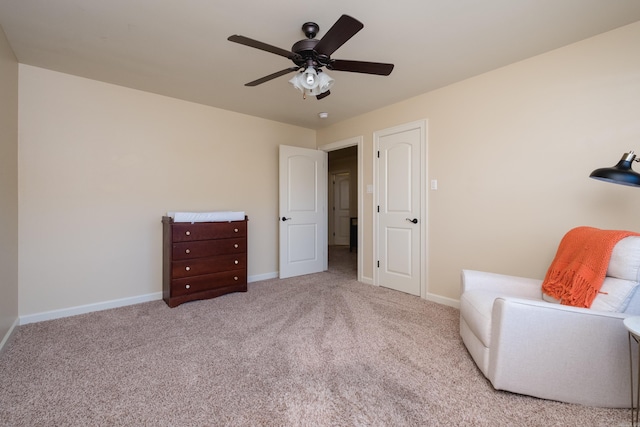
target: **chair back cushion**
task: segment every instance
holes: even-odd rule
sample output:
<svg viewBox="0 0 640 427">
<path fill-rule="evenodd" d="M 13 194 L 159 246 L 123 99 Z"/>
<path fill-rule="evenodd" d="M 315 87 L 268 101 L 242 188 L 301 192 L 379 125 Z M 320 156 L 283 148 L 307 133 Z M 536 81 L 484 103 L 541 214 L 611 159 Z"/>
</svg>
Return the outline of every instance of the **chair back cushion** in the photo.
<svg viewBox="0 0 640 427">
<path fill-rule="evenodd" d="M 638 287 L 638 282 L 610 277 L 606 277 L 600 290 L 589 308 L 597 311 L 616 312 L 624 312 L 629 304 Z"/>
<path fill-rule="evenodd" d="M 614 247 L 611 256 L 606 276 L 631 281 L 640 282 L 640 237 L 636 236 L 629 236 L 619 241 Z"/>
<path fill-rule="evenodd" d="M 603 295 L 603 298 L 596 298 L 591 308 L 606 311 L 613 311 L 636 315 L 640 314 L 640 292 L 637 291 L 640 280 L 640 237 L 635 236 L 631 236 L 623 239 L 617 243 L 613 250 L 607 272 L 607 277 L 601 291 L 604 291 L 607 280 L 619 279 L 627 283 L 618 283 L 615 288 L 610 290 L 608 295 Z M 596 305 L 596 301 L 610 305 L 612 310 L 604 310 L 600 304 Z"/>
</svg>

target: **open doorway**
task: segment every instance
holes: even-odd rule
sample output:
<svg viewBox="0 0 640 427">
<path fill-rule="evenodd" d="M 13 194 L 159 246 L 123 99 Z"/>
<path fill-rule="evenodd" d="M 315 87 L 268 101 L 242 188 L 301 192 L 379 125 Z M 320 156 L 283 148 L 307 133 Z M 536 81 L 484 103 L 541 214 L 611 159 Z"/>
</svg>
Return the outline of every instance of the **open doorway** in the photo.
<svg viewBox="0 0 640 427">
<path fill-rule="evenodd" d="M 358 214 L 359 210 L 358 179 L 358 144 L 343 148 L 339 148 L 328 152 L 328 245 L 328 270 L 358 278 Z"/>
</svg>

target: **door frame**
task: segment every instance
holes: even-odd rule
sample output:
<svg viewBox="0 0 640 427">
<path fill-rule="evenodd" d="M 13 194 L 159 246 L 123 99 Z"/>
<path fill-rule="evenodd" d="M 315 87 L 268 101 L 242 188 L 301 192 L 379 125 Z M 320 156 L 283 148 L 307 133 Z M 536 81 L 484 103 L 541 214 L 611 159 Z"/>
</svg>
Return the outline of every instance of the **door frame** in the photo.
<svg viewBox="0 0 640 427">
<path fill-rule="evenodd" d="M 379 250 L 378 233 L 378 221 L 377 208 L 380 198 L 379 193 L 381 189 L 377 188 L 379 176 L 379 165 L 378 158 L 376 154 L 379 150 L 380 138 L 386 136 L 415 129 L 420 129 L 420 141 L 421 157 L 420 161 L 421 207 L 421 211 L 419 220 L 422 225 L 420 228 L 420 249 L 421 253 L 420 258 L 420 297 L 426 300 L 428 293 L 428 272 L 427 268 L 428 252 L 428 217 L 427 212 L 428 206 L 427 163 L 427 120 L 424 119 L 373 132 L 373 170 L 374 194 L 372 230 L 373 242 L 373 284 L 379 287 L 379 277 L 377 263 Z"/>
<path fill-rule="evenodd" d="M 362 222 L 362 217 L 364 210 L 363 193 L 362 188 L 364 184 L 363 136 L 358 136 L 320 146 L 317 149 L 327 152 L 333 151 L 353 146 L 357 146 L 357 166 L 358 170 L 357 175 L 358 184 L 357 188 L 358 206 L 358 223 L 359 221 L 357 260 L 357 281 L 365 283 L 370 283 L 370 281 L 365 281 L 362 276 L 363 272 L 363 250 L 361 249 L 363 246 L 363 234 L 361 226 Z M 327 216 L 330 214 L 327 211 Z"/>
</svg>

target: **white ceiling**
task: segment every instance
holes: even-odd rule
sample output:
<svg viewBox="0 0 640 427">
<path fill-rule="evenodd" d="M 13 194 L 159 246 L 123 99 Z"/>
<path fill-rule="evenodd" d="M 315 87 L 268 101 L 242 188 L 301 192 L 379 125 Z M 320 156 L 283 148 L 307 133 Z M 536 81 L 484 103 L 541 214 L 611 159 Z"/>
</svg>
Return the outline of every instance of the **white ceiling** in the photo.
<svg viewBox="0 0 640 427">
<path fill-rule="evenodd" d="M 640 0 L 325 0 L 321 2 L 236 0 L 0 0 L 0 22 L 19 62 L 301 126 L 316 129 L 598 34 L 640 20 Z M 227 41 L 228 35 L 239 34 L 289 50 L 295 41 L 305 38 L 300 26 L 307 21 L 319 23 L 319 39 L 343 13 L 362 21 L 365 27 L 333 54 L 331 58 L 394 63 L 396 67 L 389 77 L 334 71 L 329 73 L 336 81 L 329 97 L 319 101 L 314 98 L 305 99 L 288 84 L 288 75 L 254 87 L 244 87 L 245 83 L 294 65 L 286 58 Z M 321 120 L 317 115 L 321 110 L 329 113 L 329 119 Z"/>
</svg>

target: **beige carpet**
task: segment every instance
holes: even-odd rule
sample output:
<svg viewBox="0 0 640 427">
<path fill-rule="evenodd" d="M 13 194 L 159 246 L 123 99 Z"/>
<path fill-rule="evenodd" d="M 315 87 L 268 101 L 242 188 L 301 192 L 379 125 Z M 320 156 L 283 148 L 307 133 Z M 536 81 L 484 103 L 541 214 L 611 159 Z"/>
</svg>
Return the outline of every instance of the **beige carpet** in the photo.
<svg viewBox="0 0 640 427">
<path fill-rule="evenodd" d="M 228 295 L 211 300 L 188 303 L 171 310 L 161 301 L 22 326 L 0 357 L 0 425 L 5 426 L 619 426 L 630 425 L 629 410 L 593 408 L 548 401 L 493 390 L 475 366 L 458 337 L 458 310 L 385 289 L 357 283 L 351 261 L 356 257 L 343 249 L 333 252 L 330 271 L 297 278 L 251 283 L 248 292 Z"/>
</svg>

